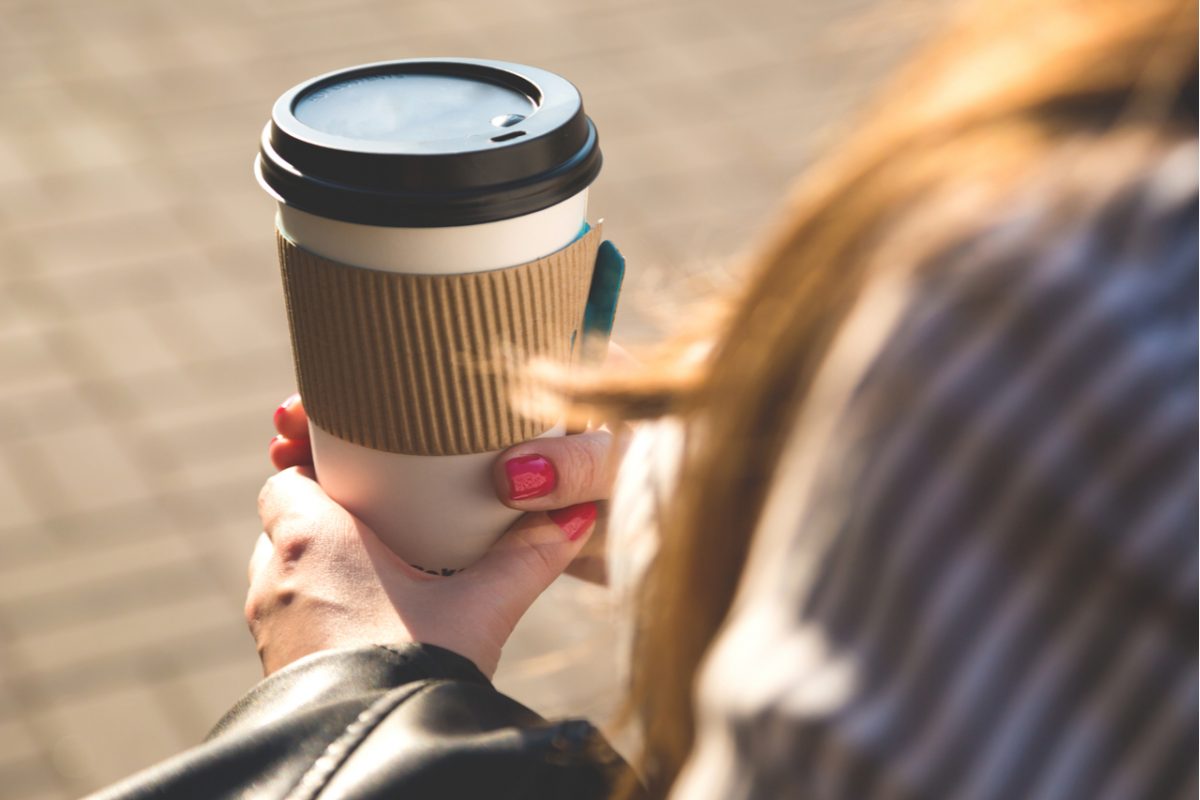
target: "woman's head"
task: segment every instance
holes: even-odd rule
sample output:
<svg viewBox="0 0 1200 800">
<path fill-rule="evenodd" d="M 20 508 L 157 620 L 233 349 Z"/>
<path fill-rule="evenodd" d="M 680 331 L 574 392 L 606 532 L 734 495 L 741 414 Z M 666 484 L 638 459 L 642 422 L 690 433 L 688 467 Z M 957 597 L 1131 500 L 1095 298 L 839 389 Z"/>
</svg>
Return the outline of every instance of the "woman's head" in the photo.
<svg viewBox="0 0 1200 800">
<path fill-rule="evenodd" d="M 681 415 L 690 427 L 678 491 L 660 521 L 659 553 L 641 588 L 629 703 L 645 741 L 640 767 L 654 794 L 664 794 L 693 745 L 692 688 L 699 663 L 730 607 L 782 444 L 835 335 L 866 283 L 881 269 L 918 268 L 922 261 L 1000 220 L 1022 188 L 1036 179 L 1083 184 L 1076 169 L 1096 170 L 1087 180 L 1117 179 L 1166 136 L 1194 135 L 1196 120 L 1196 6 L 1194 0 L 1039 0 L 993 0 L 971 4 L 881 97 L 875 111 L 823 164 L 805 176 L 777 226 L 751 261 L 748 284 L 726 309 L 722 332 L 703 364 L 655 370 L 654 379 L 577 384 L 566 393 L 581 403 L 613 408 L 627 416 Z M 1086 190 L 1070 210 L 1049 203 L 1042 209 L 1044 236 L 1052 236 L 1058 213 L 1086 213 Z"/>
</svg>

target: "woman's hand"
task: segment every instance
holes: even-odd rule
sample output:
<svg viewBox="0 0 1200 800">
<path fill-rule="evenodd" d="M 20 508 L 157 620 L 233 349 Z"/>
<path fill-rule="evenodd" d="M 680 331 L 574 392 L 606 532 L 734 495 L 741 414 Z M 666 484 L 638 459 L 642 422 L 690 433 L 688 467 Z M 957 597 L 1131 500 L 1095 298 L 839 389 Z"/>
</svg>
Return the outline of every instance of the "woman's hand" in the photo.
<svg viewBox="0 0 1200 800">
<path fill-rule="evenodd" d="M 516 445 L 500 453 L 493 465 L 493 483 L 498 499 L 510 508 L 528 512 L 547 512 L 552 519 L 561 517 L 581 503 L 597 502 L 603 518 L 603 502 L 609 497 L 616 467 L 627 436 L 616 437 L 608 430 L 601 428 L 562 437 L 538 439 Z M 269 454 L 273 465 L 280 470 L 296 467 L 312 468 L 313 460 L 306 413 L 298 395 L 292 395 L 275 411 L 274 424 L 278 434 L 270 441 Z M 587 546 L 565 570 L 567 574 L 596 583 L 606 584 L 604 527 L 601 523 L 598 535 L 591 537 Z"/>
<path fill-rule="evenodd" d="M 442 646 L 472 660 L 487 675 L 494 673 L 503 645 L 518 621 L 539 594 L 565 570 L 591 580 L 604 580 L 603 548 L 589 549 L 601 499 L 607 498 L 615 463 L 613 435 L 604 430 L 527 442 L 504 451 L 495 462 L 493 478 L 498 498 L 510 507 L 527 512 L 477 564 L 445 579 L 426 575 L 398 558 L 365 524 L 329 498 L 315 481 L 307 417 L 300 399 L 294 394 L 275 411 L 274 422 L 278 435 L 270 441 L 269 457 L 279 472 L 264 485 L 258 503 L 263 530 L 249 564 L 250 588 L 244 610 L 267 675 L 308 654 L 337 647 L 418 642 Z"/>
<path fill-rule="evenodd" d="M 593 502 L 603 512 L 612 487 L 620 450 L 624 449 L 627 437 L 616 437 L 606 429 L 595 429 L 579 434 L 533 440 L 516 445 L 502 452 L 493 463 L 492 478 L 497 497 L 510 508 L 528 512 L 546 512 L 553 519 L 582 503 Z M 607 583 L 605 527 L 602 519 L 597 532 L 564 571 L 575 577 L 602 585 Z"/>
<path fill-rule="evenodd" d="M 469 658 L 489 677 L 495 670 L 503 645 L 523 613 L 580 551 L 595 525 L 596 504 L 583 503 L 549 514 L 525 514 L 480 561 L 456 575 L 438 579 L 416 570 L 391 552 L 364 523 L 327 497 L 307 467 L 291 467 L 269 478 L 258 499 L 263 530 L 250 561 L 246 616 L 267 675 L 305 655 L 338 647 L 416 642 L 441 646 Z"/>
</svg>

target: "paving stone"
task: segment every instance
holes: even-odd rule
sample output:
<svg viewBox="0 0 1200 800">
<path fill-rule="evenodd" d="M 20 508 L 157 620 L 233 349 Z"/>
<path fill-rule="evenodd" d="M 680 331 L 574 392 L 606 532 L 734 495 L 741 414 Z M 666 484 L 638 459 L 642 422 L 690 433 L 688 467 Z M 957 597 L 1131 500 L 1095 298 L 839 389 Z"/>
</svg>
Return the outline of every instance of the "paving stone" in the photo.
<svg viewBox="0 0 1200 800">
<path fill-rule="evenodd" d="M 162 205 L 165 196 L 160 189 L 161 177 L 146 170 L 124 166 L 101 169 L 90 166 L 84 170 L 46 174 L 28 174 L 25 178 L 0 184 L 0 207 L 10 231 L 23 236 L 33 246 L 40 242 L 38 231 L 48 231 L 51 237 L 64 220 L 71 220 L 70 224 L 89 219 L 105 220 L 119 214 L 144 213 Z M 0 150 L 7 146 L 17 153 L 16 142 L 0 137 Z M 128 253 L 131 262 L 141 257 L 139 248 L 131 247 Z M 7 278 L 8 274 L 1 274 L 0 280 Z"/>
<path fill-rule="evenodd" d="M 4 775 L 5 770 L 12 765 L 36 760 L 40 753 L 39 745 L 34 739 L 25 722 L 19 718 L 0 719 L 0 776 Z M 0 786 L 4 786 L 8 783 L 0 779 Z"/>
<path fill-rule="evenodd" d="M 58 552 L 56 544 L 47 541 L 46 523 L 41 519 L 28 525 L 0 530 L 0 563 L 7 568 L 15 568 L 26 563 L 35 563 L 46 560 L 52 560 Z"/>
<path fill-rule="evenodd" d="M 272 470 L 263 464 L 246 462 L 245 472 L 227 475 L 214 471 L 201 482 L 178 491 L 171 498 L 173 511 L 190 520 L 189 529 L 202 537 L 217 525 L 232 522 L 244 528 L 252 528 L 256 536 L 259 524 L 256 514 L 256 499 L 263 483 Z"/>
<path fill-rule="evenodd" d="M 247 559 L 258 529 L 253 500 L 270 469 L 264 453 L 273 409 L 295 383 L 272 234 L 273 203 L 252 180 L 251 161 L 274 97 L 300 80 L 353 62 L 455 53 L 536 63 L 566 75 L 580 87 L 600 131 L 607 164 L 590 200 L 631 262 L 617 332 L 626 342 L 670 328 L 685 298 L 721 285 L 732 273 L 728 264 L 819 147 L 836 146 L 847 110 L 898 54 L 898 31 L 915 38 L 929 23 L 909 7 L 878 15 L 871 0 L 813 3 L 707 0 L 517 0 L 508 3 L 362 0 L 211 0 L 190 4 L 127 0 L 42 0 L 8 4 L 0 31 L 0 105 L 18 111 L 0 119 L 0 346 L 0 796 L 75 797 L 195 741 L 259 675 L 253 645 L 240 617 Z M 548 714 L 585 714 L 604 722 L 619 692 L 611 625 L 600 591 L 565 578 L 540 598 L 507 647 L 497 681 L 520 700 Z"/>
<path fill-rule="evenodd" d="M 0 459 L 0 547 L 9 533 L 36 523 L 40 517 L 40 512 L 31 501 L 26 492 L 13 476 L 11 467 Z"/>
<path fill-rule="evenodd" d="M 178 179 L 181 188 L 202 183 L 211 187 L 210 193 L 199 196 L 187 196 L 182 188 L 172 203 L 182 224 L 196 240 L 221 244 L 226 247 L 239 243 L 257 249 L 257 257 L 243 266 L 257 272 L 260 278 L 278 287 L 278 276 L 273 234 L 273 227 L 276 207 L 269 197 L 262 192 L 254 180 L 249 159 L 232 159 L 224 152 L 196 158 L 211 159 L 211 167 L 205 169 L 203 163 L 194 167 L 200 174 L 194 180 L 188 174 Z M 256 118 L 258 125 L 264 121 Z"/>
<path fill-rule="evenodd" d="M 164 21 L 163 7 L 152 4 L 119 2 L 110 3 L 108 9 L 97 9 L 94 5 L 78 0 L 53 0 L 43 4 L 52 9 L 56 16 L 53 32 L 57 35 L 46 43 L 51 46 L 60 44 L 64 39 L 82 38 L 90 31 L 99 35 L 118 32 L 127 38 L 135 39 L 160 29 Z"/>
<path fill-rule="evenodd" d="M 159 413 L 177 413 L 190 407 L 202 405 L 217 394 L 195 374 L 199 366 L 174 363 L 169 368 L 141 370 L 120 376 L 100 375 L 90 377 L 81 387 L 81 391 L 89 395 L 114 400 L 106 409 L 107 419 L 126 423 L 147 418 Z"/>
<path fill-rule="evenodd" d="M 150 310 L 167 302 L 181 300 L 194 303 L 210 294 L 221 292 L 227 288 L 227 281 L 197 253 L 189 253 L 167 262 L 157 259 L 128 262 L 115 269 L 61 276 L 45 276 L 38 279 L 45 289 L 73 314 L 86 315 L 123 308 L 134 307 Z"/>
<path fill-rule="evenodd" d="M 126 307 L 72 317 L 70 322 L 47 331 L 46 336 L 53 337 L 59 352 L 76 361 L 86 363 L 92 374 L 117 376 L 149 370 L 166 368 L 176 363 L 179 357 L 164 340 L 159 330 L 154 327 L 146 309 Z"/>
<path fill-rule="evenodd" d="M 188 669 L 159 683 L 159 693 L 168 704 L 173 721 L 186 741 L 200 742 L 238 699 L 262 679 L 261 665 L 248 635 L 244 645 L 234 659 L 226 663 L 203 665 Z"/>
<path fill-rule="evenodd" d="M 156 459 L 161 469 L 157 485 L 163 489 L 200 488 L 212 482 L 225 483 L 231 476 L 261 476 L 260 481 L 271 471 L 266 454 L 268 441 L 274 436 L 270 415 L 287 393 L 273 394 L 273 401 L 256 408 L 238 408 L 236 413 L 220 417 L 200 412 L 187 421 L 144 436 L 143 443 L 156 451 Z"/>
<path fill-rule="evenodd" d="M 178 568 L 188 564 L 195 554 L 180 535 L 156 535 L 129 541 L 118 541 L 104 548 L 65 548 L 52 559 L 8 569 L 0 564 L 0 613 L 7 613 L 11 606 L 28 606 L 46 598 L 60 605 L 59 598 L 70 597 L 76 602 L 76 614 L 82 610 L 91 611 L 85 597 L 72 596 L 73 591 L 99 586 L 92 591 L 103 591 L 104 582 L 122 583 L 140 571 L 164 568 Z"/>
<path fill-rule="evenodd" d="M 11 691 L 5 680 L 5 673 L 0 669 L 0 721 L 7 721 L 18 718 L 19 710 L 17 707 Z M 0 664 L 4 663 L 0 660 Z"/>
<path fill-rule="evenodd" d="M 155 333 L 157 338 L 171 348 L 180 362 L 218 359 L 240 354 L 250 342 L 256 347 L 287 347 L 291 345 L 282 289 L 274 284 L 238 290 L 228 290 L 200 298 L 192 297 L 145 306 L 139 309 L 139 315 Z"/>
<path fill-rule="evenodd" d="M 14 547 L 0 563 L 7 569 L 24 569 L 36 564 L 47 563 L 82 552 L 92 552 L 143 540 L 164 530 L 171 530 L 172 513 L 179 497 L 166 495 L 149 497 L 125 503 L 116 503 L 91 511 L 67 511 L 55 507 L 41 512 L 41 518 L 38 523 L 12 530 L 9 538 L 17 541 L 30 540 L 40 543 L 40 547 L 22 545 Z"/>
<path fill-rule="evenodd" d="M 289 344 L 277 342 L 260 346 L 257 342 L 247 342 L 241 352 L 221 359 L 197 361 L 184 365 L 190 378 L 199 384 L 207 394 L 216 395 L 228 391 L 228 387 L 235 387 L 251 399 L 259 391 L 268 391 L 273 398 L 280 397 L 276 393 L 283 389 L 282 398 L 294 390 L 295 382 L 293 361 Z M 275 406 L 271 405 L 268 411 L 272 414 Z M 246 405 L 257 407 L 253 402 Z"/>
<path fill-rule="evenodd" d="M 228 519 L 215 521 L 205 526 L 202 536 L 198 537 L 198 546 L 206 555 L 208 564 L 216 576 L 220 590 L 231 602 L 239 602 L 245 599 L 248 586 L 247 567 L 261 528 L 255 515 L 253 503 L 257 494 L 257 489 L 253 492 L 245 492 L 236 507 L 243 509 L 240 513 Z"/>
<path fill-rule="evenodd" d="M 171 371 L 144 373 L 126 385 L 138 401 L 134 416 L 128 422 L 129 428 L 139 439 L 139 445 L 166 447 L 166 442 L 158 437 L 175 437 L 178 431 L 204 435 L 230 418 L 240 418 L 247 424 L 257 424 L 259 434 L 273 434 L 271 420 L 276 407 L 291 391 L 290 346 L 284 342 L 270 348 L 256 349 L 220 358 L 186 363 Z M 214 386 L 207 381 L 213 373 L 237 375 L 244 362 L 247 369 L 255 365 L 267 377 L 233 384 L 238 387 L 237 393 L 230 393 L 227 386 Z M 235 450 L 252 447 L 257 453 L 260 436 L 252 443 L 241 441 Z M 289 357 L 284 363 L 276 365 L 270 360 L 276 355 Z M 188 444 L 187 436 L 183 436 L 175 441 Z"/>
<path fill-rule="evenodd" d="M 232 282 L 239 285 L 270 285 L 282 291 L 278 270 L 275 241 L 273 235 L 263 236 L 260 232 L 253 240 L 241 241 L 216 241 L 198 251 L 214 268 L 218 270 Z M 267 214 L 269 232 L 274 218 Z M 256 219 L 262 215 L 255 214 Z"/>
<path fill-rule="evenodd" d="M 48 272 L 77 272 L 116 267 L 136 257 L 142 259 L 155 257 L 167 259 L 188 251 L 191 243 L 173 217 L 161 208 L 145 211 L 121 213 L 98 219 L 64 220 L 56 224 L 27 229 L 26 234 L 31 245 L 36 247 L 38 269 Z"/>
<path fill-rule="evenodd" d="M 18 150 L 15 142 L 4 138 L 0 138 L 0 186 L 8 187 L 16 184 L 33 183 L 36 179 L 36 174 L 32 166 Z"/>
<path fill-rule="evenodd" d="M 0 341 L 13 337 L 34 335 L 44 323 L 37 309 L 27 307 L 13 292 L 0 287 Z M 23 358 L 15 347 L 9 350 L 9 357 Z M 5 279 L 5 271 L 0 270 L 0 283 Z"/>
<path fill-rule="evenodd" d="M 149 477 L 141 471 L 116 431 L 107 426 L 95 426 L 82 429 L 44 434 L 10 446 L 7 460 L 9 465 L 22 464 L 37 496 L 32 499 L 42 508 L 61 514 L 88 512 L 118 504 L 147 499 L 152 494 Z"/>
<path fill-rule="evenodd" d="M 127 686 L 83 698 L 73 698 L 68 702 L 54 704 L 34 715 L 36 722 L 57 732 L 51 744 L 50 757 L 72 793 L 77 795 L 94 790 L 133 773 L 183 749 L 193 742 L 183 736 L 164 712 L 159 699 L 159 688 L 151 684 Z"/>
<path fill-rule="evenodd" d="M 5 116 L 2 130 L 21 146 L 27 155 L 36 152 L 56 156 L 47 139 L 48 129 L 52 128 L 57 115 L 78 112 L 78 105 L 61 82 L 43 86 L 25 86 L 18 84 L 8 84 L 0 94 L 0 98 L 8 107 L 20 109 L 20 114 Z M 32 161 L 28 166 L 36 166 L 38 174 L 62 171 L 55 158 Z"/>
<path fill-rule="evenodd" d="M 0 375 L 4 376 L 4 392 L 29 391 L 64 386 L 70 382 L 71 372 L 64 367 L 49 346 L 44 333 L 33 331 L 0 336 Z"/>
<path fill-rule="evenodd" d="M 240 608 L 215 592 L 208 592 L 199 596 L 184 596 L 178 599 L 168 596 L 150 598 L 141 606 L 117 615 L 94 620 L 83 619 L 83 613 L 73 624 L 56 626 L 48 631 L 28 631 L 10 644 L 15 657 L 23 666 L 23 673 L 27 675 L 56 672 L 91 659 L 141 650 L 167 636 L 177 638 L 191 631 L 205 630 L 215 625 L 240 623 Z"/>
<path fill-rule="evenodd" d="M 161 563 L 131 558 L 117 570 L 82 572 L 88 579 L 75 581 L 73 585 L 28 592 L 6 600 L 2 614 L 8 635 L 16 637 L 41 637 L 55 630 L 135 612 L 162 602 L 174 603 L 208 594 L 212 587 L 212 574 L 190 551 L 183 557 L 176 556 Z"/>
<path fill-rule="evenodd" d="M 80 650 L 77 659 L 49 668 L 31 668 L 27 665 L 10 670 L 9 681 L 22 698 L 24 718 L 31 720 L 33 711 L 52 704 L 63 703 L 124 687 L 144 684 L 178 673 L 184 669 L 197 669 L 209 665 L 226 663 L 246 656 L 255 649 L 252 640 L 243 623 L 230 624 L 228 611 L 206 625 L 196 624 L 187 629 L 163 628 L 157 638 L 148 637 L 144 645 L 105 652 Z M 239 610 L 232 618 L 241 619 Z"/>
<path fill-rule="evenodd" d="M 3 787 L 4 796 L 24 800 L 65 800 L 73 796 L 66 787 L 59 782 L 54 770 L 48 766 L 47 760 L 40 754 L 13 761 L 0 761 L 0 787 Z"/>
</svg>

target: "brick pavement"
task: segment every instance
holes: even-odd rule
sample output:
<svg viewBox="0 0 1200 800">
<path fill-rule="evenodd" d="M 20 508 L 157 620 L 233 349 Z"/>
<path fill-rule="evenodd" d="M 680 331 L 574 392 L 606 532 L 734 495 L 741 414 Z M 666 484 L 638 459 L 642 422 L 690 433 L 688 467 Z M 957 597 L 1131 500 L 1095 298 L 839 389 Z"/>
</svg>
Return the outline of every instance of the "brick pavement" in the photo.
<svg viewBox="0 0 1200 800">
<path fill-rule="evenodd" d="M 535 0 L 385 3 L 326 0 L 210 0 L 185 4 L 158 0 L 6 0 L 0 8 L 0 365 L 0 797 L 40 800 L 78 796 L 194 742 L 259 674 L 253 649 L 240 621 L 245 562 L 256 534 L 253 499 L 265 475 L 270 412 L 293 383 L 271 233 L 272 205 L 249 175 L 257 138 L 275 96 L 301 79 L 336 67 L 385 58 L 457 54 L 525 61 L 560 72 L 578 84 L 600 132 L 607 163 L 591 202 L 633 266 L 617 333 L 633 340 L 653 335 L 661 312 L 729 263 L 821 141 L 921 25 L 920 9 L 900 3 L 883 17 L 866 2 L 663 0 Z M 497 682 L 546 714 L 605 714 L 617 694 L 603 593 L 566 578 L 547 593 L 514 636 Z"/>
</svg>

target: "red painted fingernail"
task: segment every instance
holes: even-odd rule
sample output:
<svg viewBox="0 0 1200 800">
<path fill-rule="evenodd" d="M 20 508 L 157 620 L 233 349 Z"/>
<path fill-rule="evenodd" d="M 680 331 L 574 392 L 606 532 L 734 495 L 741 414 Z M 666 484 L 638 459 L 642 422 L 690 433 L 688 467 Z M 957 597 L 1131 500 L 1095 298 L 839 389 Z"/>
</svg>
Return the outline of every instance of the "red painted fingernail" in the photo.
<svg viewBox="0 0 1200 800">
<path fill-rule="evenodd" d="M 553 491 L 557 483 L 557 476 L 553 463 L 538 454 L 511 458 L 504 465 L 509 485 L 509 497 L 514 500 L 524 500 L 544 496 Z"/>
<path fill-rule="evenodd" d="M 597 515 L 597 506 L 595 502 L 586 502 L 569 507 L 548 512 L 549 518 L 565 532 L 569 541 L 574 541 L 584 534 L 595 522 Z"/>
<path fill-rule="evenodd" d="M 299 400 L 299 395 L 294 393 L 283 401 L 274 413 L 274 423 L 278 426 L 282 417 L 294 403 Z"/>
<path fill-rule="evenodd" d="M 272 446 L 277 442 L 283 439 L 283 435 L 275 435 L 270 439 L 268 447 L 270 448 Z"/>
</svg>

